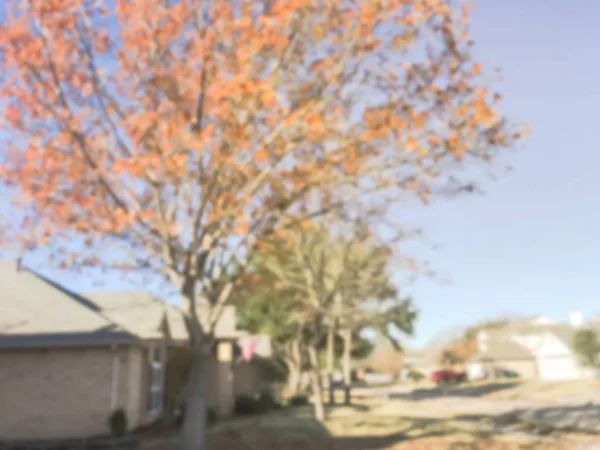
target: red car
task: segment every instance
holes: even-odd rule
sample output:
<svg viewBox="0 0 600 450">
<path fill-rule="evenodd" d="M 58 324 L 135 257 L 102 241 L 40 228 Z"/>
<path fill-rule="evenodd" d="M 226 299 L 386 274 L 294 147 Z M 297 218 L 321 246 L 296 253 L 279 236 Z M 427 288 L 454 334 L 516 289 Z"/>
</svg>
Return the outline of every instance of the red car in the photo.
<svg viewBox="0 0 600 450">
<path fill-rule="evenodd" d="M 452 384 L 459 383 L 465 380 L 464 374 L 455 372 L 451 370 L 439 370 L 432 373 L 431 377 L 431 381 L 437 384 Z"/>
</svg>

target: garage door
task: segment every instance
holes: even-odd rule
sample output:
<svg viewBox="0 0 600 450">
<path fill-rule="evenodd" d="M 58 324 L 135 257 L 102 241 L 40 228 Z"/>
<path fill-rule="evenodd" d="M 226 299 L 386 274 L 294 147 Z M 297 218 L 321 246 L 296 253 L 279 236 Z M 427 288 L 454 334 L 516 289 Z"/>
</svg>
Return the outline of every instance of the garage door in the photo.
<svg viewBox="0 0 600 450">
<path fill-rule="evenodd" d="M 572 357 L 545 357 L 538 360 L 540 378 L 544 380 L 565 380 L 576 379 L 578 372 L 576 364 Z"/>
</svg>

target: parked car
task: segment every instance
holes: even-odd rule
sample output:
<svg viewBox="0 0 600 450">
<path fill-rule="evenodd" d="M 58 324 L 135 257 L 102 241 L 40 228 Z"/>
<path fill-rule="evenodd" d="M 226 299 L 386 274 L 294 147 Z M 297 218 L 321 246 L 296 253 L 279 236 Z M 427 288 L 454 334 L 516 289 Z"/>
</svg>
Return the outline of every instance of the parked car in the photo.
<svg viewBox="0 0 600 450">
<path fill-rule="evenodd" d="M 450 370 L 439 370 L 432 373 L 431 377 L 431 381 L 437 384 L 457 384 L 466 381 L 466 374 L 457 372 Z"/>
</svg>

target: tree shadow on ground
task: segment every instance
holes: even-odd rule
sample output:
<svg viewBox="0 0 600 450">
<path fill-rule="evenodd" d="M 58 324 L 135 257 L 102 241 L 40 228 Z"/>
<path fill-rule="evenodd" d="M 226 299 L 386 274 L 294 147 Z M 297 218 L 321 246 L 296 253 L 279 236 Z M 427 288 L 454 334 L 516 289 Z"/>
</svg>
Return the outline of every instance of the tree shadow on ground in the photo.
<svg viewBox="0 0 600 450">
<path fill-rule="evenodd" d="M 568 431 L 600 436 L 600 406 L 589 403 L 589 404 L 556 406 L 530 409 L 518 409 L 505 413 L 493 416 L 477 414 L 455 416 L 456 420 L 468 422 L 479 422 L 483 420 L 489 421 L 498 426 L 512 427 L 526 431 L 535 431 L 546 435 L 556 431 Z"/>
<path fill-rule="evenodd" d="M 498 441 L 492 433 L 472 427 L 467 429 L 451 425 L 451 421 L 437 418 L 419 418 L 367 415 L 346 422 L 342 416 L 329 422 L 327 428 L 313 420 L 310 416 L 298 417 L 291 421 L 274 417 L 270 420 L 224 430 L 209 437 L 209 450 L 352 450 L 469 450 L 558 449 L 545 443 L 527 442 L 508 442 Z"/>
<path fill-rule="evenodd" d="M 334 404 L 330 404 L 326 405 L 326 411 L 346 410 L 356 412 L 365 412 L 369 411 L 370 407 L 366 405 L 358 403 L 354 403 L 347 405 L 343 403 L 338 403 Z"/>
<path fill-rule="evenodd" d="M 516 442 L 506 442 L 501 436 L 490 429 L 487 416 L 466 416 L 451 420 L 437 417 L 409 417 L 398 414 L 382 414 L 374 410 L 367 412 L 368 406 L 362 405 L 359 412 L 348 407 L 348 413 L 339 410 L 333 411 L 326 426 L 315 421 L 310 408 L 304 407 L 278 411 L 274 413 L 221 423 L 209 430 L 207 450 L 518 450 L 556 450 L 564 447 L 549 444 L 548 441 L 527 439 Z M 144 442 L 141 448 L 145 450 L 174 450 L 178 447 L 176 437 L 172 436 L 171 440 L 151 440 Z"/>
<path fill-rule="evenodd" d="M 387 397 L 391 399 L 398 399 L 412 401 L 418 401 L 425 400 L 447 396 L 468 397 L 479 397 L 500 391 L 512 388 L 518 385 L 518 382 L 500 382 L 496 383 L 488 383 L 474 386 L 470 385 L 458 386 L 444 388 L 438 387 L 423 389 L 418 389 L 405 393 L 392 393 Z"/>
</svg>

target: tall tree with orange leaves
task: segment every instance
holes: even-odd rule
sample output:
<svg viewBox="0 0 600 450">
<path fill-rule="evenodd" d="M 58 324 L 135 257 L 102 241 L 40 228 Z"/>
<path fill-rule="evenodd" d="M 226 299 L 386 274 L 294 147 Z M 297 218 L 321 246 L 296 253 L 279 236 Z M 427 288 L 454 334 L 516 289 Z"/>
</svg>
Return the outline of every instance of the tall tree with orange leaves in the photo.
<svg viewBox="0 0 600 450">
<path fill-rule="evenodd" d="M 384 214 L 387 206 L 412 191 L 426 201 L 433 188 L 448 181 L 454 168 L 470 161 L 487 161 L 519 137 L 517 128 L 506 122 L 495 106 L 501 98 L 486 88 L 479 64 L 472 60 L 467 11 L 454 8 L 448 0 L 12 0 L 0 32 L 3 125 L 8 137 L 0 176 L 19 193 L 14 204 L 22 209 L 23 221 L 15 232 L 27 250 L 43 247 L 66 265 L 104 265 L 125 270 L 146 270 L 166 277 L 186 301 L 185 315 L 193 357 L 182 443 L 183 449 L 203 449 L 205 413 L 202 358 L 211 345 L 214 325 L 263 237 L 322 214 Z"/>
</svg>

